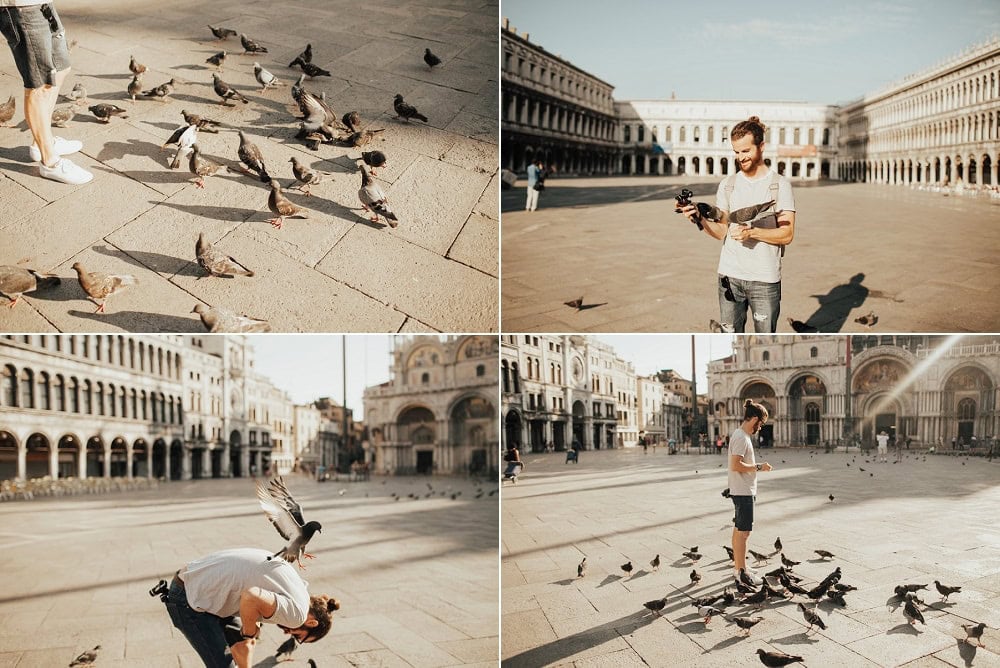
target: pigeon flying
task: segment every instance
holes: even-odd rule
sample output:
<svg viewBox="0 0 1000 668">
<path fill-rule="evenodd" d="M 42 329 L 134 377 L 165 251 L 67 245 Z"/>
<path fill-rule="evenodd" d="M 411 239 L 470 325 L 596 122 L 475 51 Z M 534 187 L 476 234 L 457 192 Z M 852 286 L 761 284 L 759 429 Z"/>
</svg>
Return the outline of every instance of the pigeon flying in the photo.
<svg viewBox="0 0 1000 668">
<path fill-rule="evenodd" d="M 942 601 L 947 600 L 950 595 L 956 593 L 960 592 L 962 588 L 959 586 L 947 586 L 942 584 L 937 580 L 935 580 L 934 583 L 938 591 L 942 596 Z"/>
<path fill-rule="evenodd" d="M 206 329 L 209 333 L 264 333 L 273 331 L 270 325 L 266 320 L 252 318 L 244 315 L 240 315 L 230 310 L 220 307 L 211 308 L 202 304 L 198 304 L 193 308 L 192 313 L 197 313 Z"/>
<path fill-rule="evenodd" d="M 291 563 L 297 563 L 302 568 L 301 558 L 315 558 L 304 551 L 308 543 L 316 531 L 323 532 L 320 523 L 315 521 L 305 522 L 302 513 L 302 508 L 294 499 L 284 485 L 281 476 L 271 480 L 267 487 L 260 479 L 256 483 L 257 494 L 261 506 L 269 520 L 282 538 L 289 542 L 284 548 L 275 553 L 274 557 L 280 557 Z"/>
<path fill-rule="evenodd" d="M 427 123 L 428 121 L 427 117 L 419 113 L 416 108 L 404 102 L 402 94 L 396 94 L 394 98 L 394 108 L 398 118 L 402 118 L 408 121 L 412 118 Z"/>
<path fill-rule="evenodd" d="M 31 269 L 8 265 L 0 265 L 0 294 L 11 300 L 7 308 L 13 308 L 18 302 L 22 294 L 33 292 L 39 289 L 46 289 L 57 286 L 61 283 L 61 279 L 54 276 L 50 277 L 42 276 Z"/>
<path fill-rule="evenodd" d="M 873 311 L 868 314 L 854 319 L 854 322 L 858 323 L 871 329 L 878 321 L 878 317 Z"/>
<path fill-rule="evenodd" d="M 279 182 L 275 179 L 270 179 L 270 185 L 271 189 L 268 200 L 268 205 L 269 209 L 276 217 L 267 221 L 278 229 L 282 228 L 284 217 L 290 217 L 309 218 L 303 209 L 297 206 L 284 196 Z"/>
<path fill-rule="evenodd" d="M 441 62 L 440 58 L 433 54 L 429 48 L 425 48 L 425 52 L 423 58 L 425 63 L 431 68 L 440 64 Z"/>
<path fill-rule="evenodd" d="M 234 258 L 219 251 L 209 242 L 204 237 L 204 233 L 200 233 L 196 245 L 196 256 L 199 265 L 207 272 L 208 276 L 214 276 L 231 277 L 236 274 L 250 277 L 254 276 L 254 272 L 246 268 Z"/>
<path fill-rule="evenodd" d="M 80 285 L 88 296 L 98 307 L 95 312 L 104 313 L 107 298 L 124 288 L 137 283 L 137 279 L 130 275 L 115 275 L 98 272 L 87 272 L 81 262 L 75 262 L 71 267 L 76 271 Z"/>
<path fill-rule="evenodd" d="M 826 626 L 821 617 L 811 610 L 810 610 L 802 603 L 798 603 L 797 606 L 802 613 L 805 620 L 809 625 L 809 630 L 811 630 L 813 626 L 817 626 L 821 629 L 826 630 Z"/>
<path fill-rule="evenodd" d="M 771 668 L 780 668 L 795 663 L 799 663 L 803 661 L 803 657 L 787 654 L 779 651 L 771 652 L 761 649 L 757 649 L 756 652 L 762 664 Z"/>
</svg>

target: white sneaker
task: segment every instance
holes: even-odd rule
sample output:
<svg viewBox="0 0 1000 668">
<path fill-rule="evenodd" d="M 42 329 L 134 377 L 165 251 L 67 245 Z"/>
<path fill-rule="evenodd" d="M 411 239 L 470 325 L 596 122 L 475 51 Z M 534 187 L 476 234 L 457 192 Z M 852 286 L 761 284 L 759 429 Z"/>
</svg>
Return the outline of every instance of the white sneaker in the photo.
<svg viewBox="0 0 1000 668">
<path fill-rule="evenodd" d="M 78 166 L 67 158 L 61 158 L 54 166 L 49 167 L 41 163 L 39 165 L 39 173 L 42 177 L 68 184 L 75 185 L 81 185 L 90 182 L 93 178 L 93 174 Z"/>
<path fill-rule="evenodd" d="M 82 142 L 75 140 L 68 140 L 57 136 L 53 138 L 53 147 L 56 154 L 60 156 L 68 155 L 77 152 L 82 149 Z M 43 159 L 40 150 L 34 142 L 29 148 L 29 154 L 33 162 L 39 162 Z"/>
</svg>

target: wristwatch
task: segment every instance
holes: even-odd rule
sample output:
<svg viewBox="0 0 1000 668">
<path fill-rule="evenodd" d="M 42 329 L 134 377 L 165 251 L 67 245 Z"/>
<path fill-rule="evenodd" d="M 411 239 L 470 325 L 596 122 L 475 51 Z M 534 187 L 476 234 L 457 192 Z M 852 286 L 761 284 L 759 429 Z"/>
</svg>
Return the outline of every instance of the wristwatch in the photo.
<svg viewBox="0 0 1000 668">
<path fill-rule="evenodd" d="M 250 635 L 244 634 L 241 627 L 240 633 L 241 631 L 241 637 L 246 640 L 249 639 L 257 639 L 259 636 L 261 628 L 259 624 L 255 624 L 255 632 Z"/>
<path fill-rule="evenodd" d="M 762 469 L 762 464 L 759 464 L 759 463 L 755 465 L 757 471 L 761 471 Z"/>
</svg>

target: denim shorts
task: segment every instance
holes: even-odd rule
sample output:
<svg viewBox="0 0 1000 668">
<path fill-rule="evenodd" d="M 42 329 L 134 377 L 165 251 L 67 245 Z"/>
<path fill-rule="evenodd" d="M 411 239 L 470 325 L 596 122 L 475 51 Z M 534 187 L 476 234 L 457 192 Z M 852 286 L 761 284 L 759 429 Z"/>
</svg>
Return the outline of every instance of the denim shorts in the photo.
<svg viewBox="0 0 1000 668">
<path fill-rule="evenodd" d="M 54 84 L 56 73 L 68 69 L 70 64 L 65 30 L 53 4 L 42 4 L 33 6 L 0 8 L 0 31 L 7 40 L 26 89 L 35 89 Z"/>
<path fill-rule="evenodd" d="M 744 280 L 718 275 L 718 296 L 720 308 L 720 324 L 725 332 L 744 333 L 748 308 L 753 313 L 754 333 L 775 333 L 780 309 L 781 289 L 781 282 L 769 283 Z"/>
<path fill-rule="evenodd" d="M 731 498 L 735 507 L 735 511 L 734 524 L 737 531 L 752 531 L 754 516 L 754 512 L 755 496 L 742 496 L 732 495 Z"/>
</svg>

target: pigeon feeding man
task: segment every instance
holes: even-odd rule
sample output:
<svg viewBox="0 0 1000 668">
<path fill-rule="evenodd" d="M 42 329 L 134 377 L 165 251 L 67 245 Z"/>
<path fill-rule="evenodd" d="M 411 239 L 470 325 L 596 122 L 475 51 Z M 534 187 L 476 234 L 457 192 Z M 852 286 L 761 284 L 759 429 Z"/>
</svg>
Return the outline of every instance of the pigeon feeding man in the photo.
<svg viewBox="0 0 1000 668">
<path fill-rule="evenodd" d="M 290 543 L 276 553 L 272 557 L 280 557 L 289 562 L 297 562 L 300 569 L 304 568 L 301 563 L 301 558 L 315 558 L 304 551 L 308 542 L 317 531 L 322 532 L 322 525 L 316 521 L 304 522 L 301 507 L 293 498 L 283 483 L 282 477 L 274 478 L 267 486 L 259 479 L 256 484 L 257 494 L 261 507 L 282 538 Z"/>
<path fill-rule="evenodd" d="M 696 202 L 685 201 L 676 209 L 693 223 L 700 224 L 705 234 L 722 243 L 718 267 L 717 290 L 721 325 L 725 332 L 744 333 L 748 309 L 753 315 L 753 328 L 756 333 L 774 333 L 778 324 L 781 290 L 781 263 L 784 247 L 793 241 L 795 222 L 795 204 L 790 180 L 766 165 L 763 158 L 765 126 L 756 115 L 733 126 L 729 137 L 739 170 L 720 181 L 715 204 L 710 216 L 703 215 Z"/>
<path fill-rule="evenodd" d="M 757 490 L 757 473 L 761 471 L 771 471 L 772 467 L 768 462 L 756 463 L 754 448 L 755 437 L 770 416 L 767 408 L 761 404 L 747 399 L 744 405 L 744 414 L 742 423 L 729 438 L 729 466 L 728 479 L 731 498 L 735 508 L 734 525 L 732 536 L 732 547 L 734 555 L 734 578 L 738 584 L 744 576 L 755 586 L 760 586 L 760 579 L 752 572 L 747 572 L 746 560 L 748 539 L 753 527 L 755 498 Z"/>
</svg>

